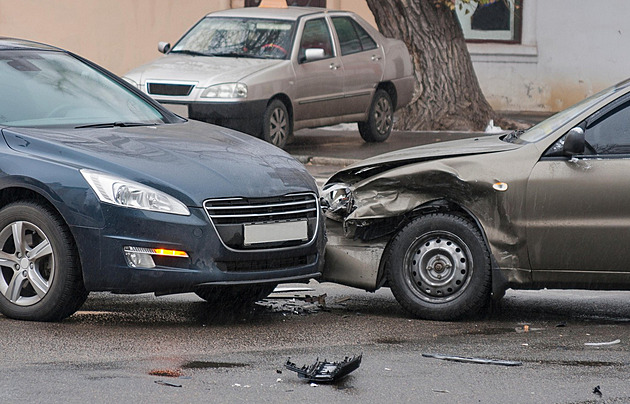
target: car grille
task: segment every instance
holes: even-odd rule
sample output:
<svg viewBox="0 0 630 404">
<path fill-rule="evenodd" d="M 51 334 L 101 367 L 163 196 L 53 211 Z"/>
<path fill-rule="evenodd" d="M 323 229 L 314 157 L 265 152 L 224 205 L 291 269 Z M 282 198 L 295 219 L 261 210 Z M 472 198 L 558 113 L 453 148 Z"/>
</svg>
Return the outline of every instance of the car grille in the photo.
<svg viewBox="0 0 630 404">
<path fill-rule="evenodd" d="M 232 198 L 208 200 L 204 202 L 204 207 L 220 236 L 223 243 L 230 248 L 239 250 L 281 248 L 307 244 L 311 242 L 317 230 L 319 214 L 319 207 L 317 197 L 310 193 L 303 193 L 271 198 Z M 250 224 L 283 223 L 306 220 L 308 240 L 298 240 L 271 242 L 252 246 L 245 246 L 244 239 L 244 226 Z"/>
<path fill-rule="evenodd" d="M 156 95 L 179 96 L 185 96 L 189 95 L 194 87 L 194 85 L 190 84 L 175 84 L 153 83 L 147 83 L 147 89 L 149 94 Z"/>
</svg>

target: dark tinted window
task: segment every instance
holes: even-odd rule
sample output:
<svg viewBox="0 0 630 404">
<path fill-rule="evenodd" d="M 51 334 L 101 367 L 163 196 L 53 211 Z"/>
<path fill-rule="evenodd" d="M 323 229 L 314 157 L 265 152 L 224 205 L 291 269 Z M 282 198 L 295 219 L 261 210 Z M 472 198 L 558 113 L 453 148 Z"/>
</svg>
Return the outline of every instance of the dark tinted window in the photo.
<svg viewBox="0 0 630 404">
<path fill-rule="evenodd" d="M 323 18 L 319 19 L 310 20 L 305 23 L 301 41 L 300 42 L 300 47 L 298 59 L 301 62 L 305 60 L 305 53 L 306 49 L 323 49 L 325 57 L 329 57 L 333 56 L 333 51 L 332 42 L 328 26 Z"/>
<path fill-rule="evenodd" d="M 340 43 L 341 53 L 342 55 L 346 55 L 362 51 L 362 46 L 359 38 L 350 18 L 338 18 L 340 17 L 332 19 Z"/>
<path fill-rule="evenodd" d="M 355 21 L 351 18 L 347 17 L 334 17 L 332 20 L 340 42 L 341 52 L 342 55 L 346 55 L 372 49 L 377 47 L 376 43 L 364 29 Z"/>
<path fill-rule="evenodd" d="M 377 46 L 376 42 L 373 39 L 356 21 L 352 20 L 352 23 L 356 30 L 358 34 L 364 51 L 367 50 L 375 49 Z"/>
<path fill-rule="evenodd" d="M 627 101 L 601 116 L 587 126 L 585 134 L 585 140 L 590 144 L 597 154 L 630 154 L 630 101 Z"/>
</svg>

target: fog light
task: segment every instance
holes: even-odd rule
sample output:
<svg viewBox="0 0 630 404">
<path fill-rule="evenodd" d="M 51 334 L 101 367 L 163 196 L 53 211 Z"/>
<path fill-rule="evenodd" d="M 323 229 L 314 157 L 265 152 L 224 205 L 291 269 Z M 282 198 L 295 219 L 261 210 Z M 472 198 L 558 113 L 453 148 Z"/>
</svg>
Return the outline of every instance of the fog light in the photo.
<svg viewBox="0 0 630 404">
<path fill-rule="evenodd" d="M 128 265 L 133 268 L 153 268 L 156 266 L 150 254 L 136 251 L 132 251 L 133 247 L 124 247 L 124 254 Z"/>
<path fill-rule="evenodd" d="M 125 246 L 123 250 L 126 261 L 129 266 L 135 268 L 154 268 L 156 265 L 152 257 L 153 255 L 175 257 L 180 257 L 187 258 L 188 254 L 184 251 L 156 248 L 157 249 L 137 247 Z"/>
</svg>

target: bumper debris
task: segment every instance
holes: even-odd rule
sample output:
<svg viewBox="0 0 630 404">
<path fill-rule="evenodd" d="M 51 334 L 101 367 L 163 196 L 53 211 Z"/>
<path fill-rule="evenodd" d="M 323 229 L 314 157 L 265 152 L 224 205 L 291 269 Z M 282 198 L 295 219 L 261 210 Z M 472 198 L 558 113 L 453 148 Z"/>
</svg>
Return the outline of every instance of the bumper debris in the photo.
<svg viewBox="0 0 630 404">
<path fill-rule="evenodd" d="M 299 368 L 288 359 L 285 365 L 286 369 L 296 372 L 300 379 L 304 379 L 310 382 L 329 383 L 334 382 L 341 379 L 359 367 L 362 359 L 362 354 L 351 358 L 347 357 L 341 362 L 336 362 L 320 361 L 317 359 L 315 363 L 309 366 L 305 365 Z"/>
</svg>

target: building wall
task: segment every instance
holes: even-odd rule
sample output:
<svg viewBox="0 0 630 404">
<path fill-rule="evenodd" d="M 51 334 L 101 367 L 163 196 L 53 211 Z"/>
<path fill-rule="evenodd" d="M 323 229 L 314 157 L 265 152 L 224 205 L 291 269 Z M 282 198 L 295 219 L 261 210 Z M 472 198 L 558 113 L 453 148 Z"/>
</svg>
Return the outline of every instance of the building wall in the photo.
<svg viewBox="0 0 630 404">
<path fill-rule="evenodd" d="M 627 51 L 630 47 L 630 2 L 626 0 L 523 0 L 523 36 L 521 45 L 468 44 L 480 84 L 486 97 L 493 107 L 498 110 L 543 111 L 559 111 L 602 89 L 629 77 L 630 55 Z"/>
<path fill-rule="evenodd" d="M 175 41 L 193 24 L 209 12 L 231 7 L 230 0 L 59 0 L 0 0 L 0 36 L 23 38 L 58 46 L 77 53 L 118 74 L 123 74 L 132 68 L 158 57 L 157 45 L 159 41 Z"/>
</svg>

